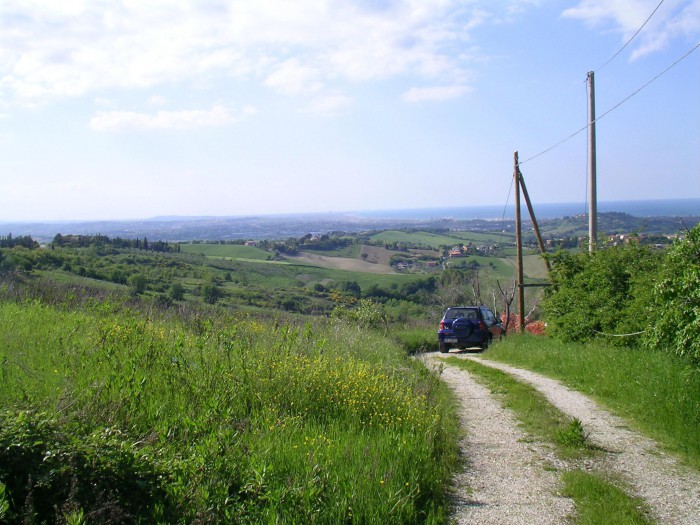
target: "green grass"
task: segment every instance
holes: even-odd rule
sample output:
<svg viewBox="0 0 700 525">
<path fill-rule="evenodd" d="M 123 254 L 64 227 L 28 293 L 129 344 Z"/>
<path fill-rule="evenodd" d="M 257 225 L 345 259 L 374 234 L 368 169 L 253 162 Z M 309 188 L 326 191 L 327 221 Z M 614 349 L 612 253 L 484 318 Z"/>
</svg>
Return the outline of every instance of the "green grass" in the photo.
<svg viewBox="0 0 700 525">
<path fill-rule="evenodd" d="M 443 235 L 426 232 L 411 232 L 395 230 L 387 230 L 375 234 L 369 237 L 373 241 L 392 243 L 405 243 L 417 246 L 419 245 L 436 249 L 441 245 L 450 245 L 462 242 L 461 239 L 447 235 Z"/>
<path fill-rule="evenodd" d="M 561 343 L 548 337 L 520 336 L 508 338 L 488 352 L 489 358 L 527 368 L 560 379 L 569 386 L 600 401 L 615 413 L 632 421 L 636 427 L 682 457 L 696 469 L 700 468 L 700 370 L 679 358 L 661 351 L 648 351 L 607 346 L 598 342 L 585 345 Z"/>
<path fill-rule="evenodd" d="M 621 489 L 599 476 L 579 470 L 575 470 L 563 473 L 564 488 L 562 492 L 563 496 L 573 498 L 576 502 L 576 525 L 650 525 L 654 522 L 648 517 L 646 508 L 640 500 L 631 498 Z"/>
<path fill-rule="evenodd" d="M 473 242 L 474 244 L 489 243 L 509 243 L 513 241 L 513 235 L 503 234 L 495 234 L 475 232 L 454 232 L 439 234 L 421 231 L 413 232 L 397 230 L 387 230 L 374 234 L 370 238 L 374 241 L 393 243 L 401 242 L 412 245 L 419 245 L 429 247 L 436 249 L 442 245 L 450 246 L 458 244 Z"/>
<path fill-rule="evenodd" d="M 36 275 L 46 277 L 57 283 L 73 285 L 80 287 L 104 290 L 107 291 L 116 291 L 126 289 L 126 286 L 117 284 L 107 281 L 80 276 L 59 270 L 48 271 L 38 270 L 33 271 Z"/>
<path fill-rule="evenodd" d="M 411 354 L 433 351 L 438 347 L 437 336 L 437 329 L 433 326 L 429 327 L 423 327 L 417 326 L 417 323 L 413 323 L 409 326 L 399 327 L 394 327 L 391 331 L 390 336 L 400 344 L 405 350 Z"/>
<path fill-rule="evenodd" d="M 309 249 L 302 247 L 301 251 L 318 255 L 330 257 L 334 257 L 357 258 L 360 256 L 361 245 L 357 244 L 354 244 L 341 248 L 333 250 L 325 250 Z"/>
<path fill-rule="evenodd" d="M 265 261 L 256 262 L 236 260 L 231 262 L 223 260 L 216 267 L 223 272 L 228 271 L 232 274 L 233 280 L 247 286 L 253 286 L 265 289 L 286 289 L 301 285 L 311 285 L 318 283 L 332 281 L 338 282 L 349 281 L 357 281 L 363 290 L 374 284 L 389 288 L 392 284 L 400 285 L 421 278 L 421 275 L 401 274 L 379 274 L 323 268 L 311 265 L 291 263 L 284 261 L 273 264 Z"/>
<path fill-rule="evenodd" d="M 264 261 L 271 257 L 271 253 L 262 249 L 252 246 L 228 244 L 214 244 L 200 243 L 198 244 L 181 244 L 180 249 L 182 253 L 193 254 L 200 254 L 209 257 Z"/>
<path fill-rule="evenodd" d="M 189 522 L 444 523 L 448 503 L 445 489 L 457 460 L 457 419 L 448 389 L 423 367 L 411 360 L 397 343 L 376 333 L 339 322 L 303 326 L 246 316 L 194 315 L 187 317 L 148 315 L 117 302 L 90 302 L 82 308 L 65 309 L 36 302 L 0 302 L 0 479 L 14 515 L 20 522 L 24 512 L 40 512 L 42 520 L 54 521 L 59 511 L 68 516 L 125 509 L 145 522 Z M 98 489 L 109 495 L 104 504 L 89 496 Z"/>
</svg>

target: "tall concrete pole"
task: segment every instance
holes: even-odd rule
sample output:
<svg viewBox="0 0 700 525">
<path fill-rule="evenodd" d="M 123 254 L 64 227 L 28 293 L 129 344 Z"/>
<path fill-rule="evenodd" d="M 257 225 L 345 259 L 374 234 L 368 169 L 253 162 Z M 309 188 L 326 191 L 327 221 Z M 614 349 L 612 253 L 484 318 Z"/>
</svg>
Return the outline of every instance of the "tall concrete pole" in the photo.
<svg viewBox="0 0 700 525">
<path fill-rule="evenodd" d="M 589 100 L 589 253 L 594 251 L 597 239 L 597 207 L 596 168 L 596 139 L 595 114 L 594 71 L 589 71 L 588 76 Z"/>
</svg>

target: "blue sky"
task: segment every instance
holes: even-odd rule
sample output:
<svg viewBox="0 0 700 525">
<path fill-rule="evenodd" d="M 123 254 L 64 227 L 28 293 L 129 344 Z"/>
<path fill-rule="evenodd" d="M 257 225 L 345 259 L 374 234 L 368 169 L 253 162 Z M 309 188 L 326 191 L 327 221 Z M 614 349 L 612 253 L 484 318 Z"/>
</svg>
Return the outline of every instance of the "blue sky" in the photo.
<svg viewBox="0 0 700 525">
<path fill-rule="evenodd" d="M 513 152 L 518 150 L 529 192 L 535 203 L 586 201 L 587 132 L 581 133 L 541 156 L 537 155 L 587 125 L 586 73 L 595 70 L 597 115 L 603 115 L 700 43 L 700 0 L 665 0 L 640 32 L 613 61 L 601 68 L 635 33 L 659 4 L 658 0 L 209 0 L 3 0 L 0 4 L 0 221 L 134 219 L 166 215 L 238 215 L 466 206 L 507 204 L 513 169 Z M 598 198 L 602 201 L 700 197 L 700 53 L 700 48 L 597 123 Z"/>
</svg>

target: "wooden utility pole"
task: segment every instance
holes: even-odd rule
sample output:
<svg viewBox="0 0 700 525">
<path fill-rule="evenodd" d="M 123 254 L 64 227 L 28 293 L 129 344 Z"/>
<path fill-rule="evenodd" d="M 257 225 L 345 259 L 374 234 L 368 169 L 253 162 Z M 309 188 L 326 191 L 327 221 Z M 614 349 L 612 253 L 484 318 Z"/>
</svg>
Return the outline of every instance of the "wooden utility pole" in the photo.
<svg viewBox="0 0 700 525">
<path fill-rule="evenodd" d="M 551 266 L 546 254 L 546 250 L 539 228 L 534 211 L 525 183 L 524 178 L 518 166 L 516 165 L 519 180 L 530 216 L 537 241 L 549 275 L 551 275 Z"/>
<path fill-rule="evenodd" d="M 589 253 L 594 251 L 597 239 L 597 201 L 596 178 L 596 140 L 595 115 L 594 71 L 589 71 L 588 76 L 589 100 Z"/>
<path fill-rule="evenodd" d="M 521 334 L 524 330 L 524 303 L 523 268 L 521 225 L 520 194 L 520 175 L 518 154 L 517 150 L 514 154 L 514 176 L 515 198 L 515 217 L 516 239 L 517 275 L 518 300 L 519 318 L 518 329 Z"/>
</svg>

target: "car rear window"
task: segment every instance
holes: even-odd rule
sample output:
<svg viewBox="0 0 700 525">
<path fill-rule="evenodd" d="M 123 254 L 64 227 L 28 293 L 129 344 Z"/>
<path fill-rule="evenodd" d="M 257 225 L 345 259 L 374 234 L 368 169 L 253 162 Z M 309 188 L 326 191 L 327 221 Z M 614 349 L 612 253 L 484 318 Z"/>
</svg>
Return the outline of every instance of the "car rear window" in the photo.
<svg viewBox="0 0 700 525">
<path fill-rule="evenodd" d="M 446 312 L 445 319 L 452 320 L 463 317 L 469 319 L 477 319 L 478 317 L 476 309 L 469 309 L 465 308 L 463 309 L 452 309 Z"/>
</svg>

